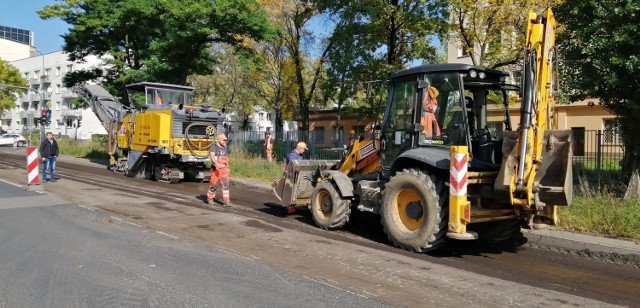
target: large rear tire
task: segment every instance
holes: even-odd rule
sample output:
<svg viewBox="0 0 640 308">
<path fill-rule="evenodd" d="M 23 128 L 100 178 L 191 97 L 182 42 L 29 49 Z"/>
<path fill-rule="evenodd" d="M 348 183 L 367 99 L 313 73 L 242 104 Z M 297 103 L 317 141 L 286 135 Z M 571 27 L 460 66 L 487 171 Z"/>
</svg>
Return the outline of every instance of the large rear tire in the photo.
<svg viewBox="0 0 640 308">
<path fill-rule="evenodd" d="M 327 182 L 322 182 L 317 185 L 312 192 L 311 201 L 311 211 L 314 222 L 319 227 L 326 230 L 335 229 L 343 227 L 349 220 L 351 212 L 350 205 L 350 201 L 341 199 L 339 193 L 331 183 Z"/>
<path fill-rule="evenodd" d="M 482 223 L 473 227 L 478 233 L 480 239 L 485 242 L 492 244 L 496 244 L 521 245 L 523 237 L 521 230 L 522 220 L 518 219 L 512 220 L 498 221 Z"/>
<path fill-rule="evenodd" d="M 382 195 L 381 221 L 388 238 L 395 246 L 408 250 L 419 252 L 423 252 L 435 249 L 444 243 L 448 223 L 447 216 L 448 210 L 446 206 L 447 196 L 447 190 L 442 180 L 430 175 L 425 171 L 413 169 L 405 169 L 395 175 L 386 185 Z"/>
</svg>

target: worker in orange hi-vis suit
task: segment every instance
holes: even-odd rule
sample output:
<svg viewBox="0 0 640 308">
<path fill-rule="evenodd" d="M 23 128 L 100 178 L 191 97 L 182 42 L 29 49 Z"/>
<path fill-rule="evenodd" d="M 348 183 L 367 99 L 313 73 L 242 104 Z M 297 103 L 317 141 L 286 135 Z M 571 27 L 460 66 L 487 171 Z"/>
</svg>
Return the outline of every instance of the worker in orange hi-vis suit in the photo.
<svg viewBox="0 0 640 308">
<path fill-rule="evenodd" d="M 265 140 L 264 144 L 265 148 L 265 154 L 268 161 L 268 162 L 272 162 L 272 153 L 274 140 L 273 139 L 270 132 L 268 130 L 265 134 Z"/>
<path fill-rule="evenodd" d="M 212 163 L 212 167 L 209 188 L 207 192 L 207 202 L 211 205 L 215 205 L 214 201 L 218 185 L 220 185 L 222 189 L 222 206 L 231 206 L 230 201 L 229 180 L 230 172 L 228 162 L 227 143 L 227 138 L 223 133 L 217 136 L 215 141 L 211 146 L 209 150 L 209 155 Z"/>
<path fill-rule="evenodd" d="M 423 108 L 421 120 L 421 124 L 424 128 L 422 132 L 426 139 L 430 139 L 434 136 L 440 136 L 441 134 L 439 125 L 438 125 L 435 113 L 438 106 L 437 101 L 437 97 L 439 93 L 437 89 L 431 86 L 429 86 L 423 97 L 422 104 L 423 102 Z"/>
</svg>

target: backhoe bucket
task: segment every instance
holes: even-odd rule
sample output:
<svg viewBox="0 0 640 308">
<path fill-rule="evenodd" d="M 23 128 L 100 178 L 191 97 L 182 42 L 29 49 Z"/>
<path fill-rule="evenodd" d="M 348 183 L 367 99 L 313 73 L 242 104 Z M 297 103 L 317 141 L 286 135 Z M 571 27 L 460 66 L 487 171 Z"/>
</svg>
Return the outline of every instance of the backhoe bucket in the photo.
<svg viewBox="0 0 640 308">
<path fill-rule="evenodd" d="M 538 183 L 538 197 L 540 201 L 548 205 L 567 206 L 571 204 L 573 192 L 572 153 L 571 147 L 572 137 L 570 130 L 552 130 L 546 131 L 543 139 L 542 162 L 538 167 L 534 182 Z M 512 177 L 516 175 L 516 167 L 518 160 L 517 154 L 518 150 L 516 146 L 518 136 L 516 131 L 503 132 L 503 163 L 495 183 L 495 191 L 502 200 L 510 200 L 511 182 Z"/>
<path fill-rule="evenodd" d="M 318 171 L 329 170 L 339 163 L 339 160 L 291 160 L 287 169 L 287 175 L 281 179 L 277 180 L 272 183 L 272 188 L 275 195 L 281 202 L 282 206 L 297 205 L 305 205 L 309 204 L 313 188 L 314 177 Z"/>
</svg>

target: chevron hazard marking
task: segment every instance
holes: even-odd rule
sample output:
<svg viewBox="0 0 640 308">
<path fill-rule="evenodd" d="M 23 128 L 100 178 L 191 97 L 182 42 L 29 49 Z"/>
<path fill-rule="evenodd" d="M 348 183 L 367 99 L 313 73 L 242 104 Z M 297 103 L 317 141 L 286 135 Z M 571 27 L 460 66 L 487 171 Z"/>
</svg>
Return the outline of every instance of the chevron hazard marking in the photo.
<svg viewBox="0 0 640 308">
<path fill-rule="evenodd" d="M 454 159 L 450 173 L 450 195 L 457 196 L 465 196 L 467 192 L 467 155 L 464 153 L 455 153 L 453 156 Z"/>
</svg>

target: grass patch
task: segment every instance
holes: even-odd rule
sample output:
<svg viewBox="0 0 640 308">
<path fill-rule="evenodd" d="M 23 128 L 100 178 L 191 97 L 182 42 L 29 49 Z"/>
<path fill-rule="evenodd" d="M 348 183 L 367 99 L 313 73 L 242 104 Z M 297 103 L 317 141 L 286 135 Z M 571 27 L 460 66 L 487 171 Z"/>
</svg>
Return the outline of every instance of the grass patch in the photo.
<svg viewBox="0 0 640 308">
<path fill-rule="evenodd" d="M 106 143 L 102 143 L 101 141 L 87 140 L 86 141 L 67 139 L 58 139 L 57 141 L 61 155 L 66 155 L 76 157 L 94 159 L 108 159 L 109 157 L 107 152 Z"/>
<path fill-rule="evenodd" d="M 229 161 L 231 177 L 239 177 L 250 178 L 265 183 L 269 183 L 282 177 L 284 167 L 284 163 L 274 161 L 270 163 L 259 155 L 250 153 L 242 148 L 231 148 L 229 154 Z"/>
<path fill-rule="evenodd" d="M 559 227 L 563 229 L 574 230 L 587 233 L 592 233 L 615 237 L 620 237 L 629 238 L 638 241 L 640 240 L 640 200 L 636 199 L 632 200 L 624 200 L 607 191 L 602 193 L 594 194 L 574 195 L 574 199 L 571 207 L 559 207 L 558 214 L 560 218 Z"/>
</svg>

